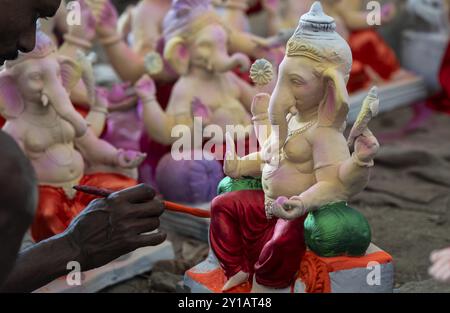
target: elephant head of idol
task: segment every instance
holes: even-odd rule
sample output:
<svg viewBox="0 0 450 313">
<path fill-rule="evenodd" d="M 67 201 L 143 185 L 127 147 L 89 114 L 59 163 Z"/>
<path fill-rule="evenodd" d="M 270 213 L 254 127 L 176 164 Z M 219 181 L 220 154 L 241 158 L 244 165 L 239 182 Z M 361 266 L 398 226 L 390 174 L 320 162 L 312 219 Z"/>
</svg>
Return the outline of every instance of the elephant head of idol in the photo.
<svg viewBox="0 0 450 313">
<path fill-rule="evenodd" d="M 66 57 L 61 56 L 57 53 L 57 49 L 53 42 L 47 35 L 39 30 L 36 36 L 36 45 L 33 51 L 29 53 L 21 53 L 16 60 L 6 62 L 5 67 L 0 73 L 0 112 L 6 119 L 19 118 L 22 112 L 29 106 L 36 110 L 43 112 L 47 110 L 52 110 L 56 111 L 57 115 L 71 124 L 74 128 L 77 136 L 83 135 L 87 129 L 87 123 L 84 119 L 75 109 L 71 101 L 69 96 L 72 89 L 82 77 L 82 69 L 76 61 Z"/>
<path fill-rule="evenodd" d="M 247 70 L 250 63 L 249 58 L 242 53 L 228 54 L 229 34 L 230 30 L 224 24 L 211 5 L 209 0 L 175 0 L 163 23 L 163 33 L 165 42 L 164 57 L 173 69 L 180 75 L 186 75 L 190 67 L 195 66 L 200 67 L 210 72 L 224 73 L 240 66 L 243 70 Z"/>
<path fill-rule="evenodd" d="M 320 2 L 316 1 L 311 7 L 310 11 L 302 16 L 294 33 L 287 43 L 285 56 L 279 68 L 278 80 L 270 100 L 269 109 L 270 122 L 273 126 L 274 138 L 278 138 L 279 147 L 283 146 L 288 134 L 287 114 L 292 113 L 311 116 L 317 116 L 318 126 L 333 126 L 339 128 L 345 123 L 348 111 L 348 95 L 346 87 L 349 77 L 352 64 L 352 56 L 350 48 L 346 41 L 336 32 L 336 25 L 334 19 L 324 13 Z"/>
</svg>

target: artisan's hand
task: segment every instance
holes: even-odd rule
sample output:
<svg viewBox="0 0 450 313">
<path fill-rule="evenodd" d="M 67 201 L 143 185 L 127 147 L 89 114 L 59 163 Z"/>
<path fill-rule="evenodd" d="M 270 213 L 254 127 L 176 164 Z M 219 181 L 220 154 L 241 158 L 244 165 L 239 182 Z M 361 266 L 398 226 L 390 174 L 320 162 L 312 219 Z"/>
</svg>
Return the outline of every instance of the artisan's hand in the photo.
<svg viewBox="0 0 450 313">
<path fill-rule="evenodd" d="M 133 169 L 138 167 L 143 161 L 146 157 L 146 153 L 142 153 L 142 152 L 130 150 L 124 150 L 120 149 L 118 150 L 117 161 L 117 165 L 122 168 L 129 169 Z"/>
<path fill-rule="evenodd" d="M 230 134 L 227 131 L 226 136 L 226 144 L 227 150 L 225 155 L 224 166 L 223 164 L 224 173 L 228 176 L 232 178 L 239 178 L 240 176 L 240 171 L 239 166 L 240 160 L 236 153 L 235 148 L 235 143 L 233 139 Z"/>
<path fill-rule="evenodd" d="M 373 160 L 379 149 L 379 144 L 376 138 L 369 129 L 366 129 L 362 135 L 357 137 L 355 141 L 355 153 L 358 159 L 363 162 L 370 162 Z"/>
<path fill-rule="evenodd" d="M 431 254 L 430 259 L 433 264 L 429 269 L 429 274 L 437 280 L 444 282 L 450 282 L 450 248 L 446 248 L 446 249 L 435 251 Z"/>
<path fill-rule="evenodd" d="M 147 185 L 142 184 L 111 194 L 108 198 L 95 200 L 73 220 L 69 227 L 63 234 L 73 246 L 77 253 L 78 257 L 75 261 L 80 262 L 83 271 L 102 266 L 119 257 L 141 247 L 158 245 L 166 239 L 166 234 L 160 232 L 149 234 L 145 234 L 155 230 L 159 227 L 159 216 L 164 212 L 164 206 L 161 201 L 155 199 L 155 191 Z"/>
<path fill-rule="evenodd" d="M 294 196 L 289 199 L 285 197 L 279 197 L 274 203 L 272 207 L 272 214 L 277 217 L 287 220 L 294 220 L 304 215 L 309 212 L 305 207 L 300 197 Z"/>
</svg>

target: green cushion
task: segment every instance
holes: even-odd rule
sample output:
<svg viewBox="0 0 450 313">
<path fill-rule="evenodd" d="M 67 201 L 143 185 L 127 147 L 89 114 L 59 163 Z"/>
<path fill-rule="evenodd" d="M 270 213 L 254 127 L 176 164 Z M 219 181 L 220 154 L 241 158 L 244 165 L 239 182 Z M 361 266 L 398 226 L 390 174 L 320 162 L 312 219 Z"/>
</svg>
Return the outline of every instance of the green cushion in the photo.
<svg viewBox="0 0 450 313">
<path fill-rule="evenodd" d="M 305 240 L 309 249 L 320 256 L 329 257 L 346 255 L 351 256 L 363 256 L 371 242 L 371 231 L 367 220 L 360 212 L 350 207 L 344 202 L 337 202 L 326 205 L 315 211 L 309 213 L 304 223 L 305 229 Z"/>
<path fill-rule="evenodd" d="M 245 177 L 238 179 L 234 179 L 228 176 L 224 178 L 219 184 L 217 190 L 218 195 L 229 192 L 233 191 L 244 190 L 261 190 L 262 188 L 261 178 Z"/>
</svg>

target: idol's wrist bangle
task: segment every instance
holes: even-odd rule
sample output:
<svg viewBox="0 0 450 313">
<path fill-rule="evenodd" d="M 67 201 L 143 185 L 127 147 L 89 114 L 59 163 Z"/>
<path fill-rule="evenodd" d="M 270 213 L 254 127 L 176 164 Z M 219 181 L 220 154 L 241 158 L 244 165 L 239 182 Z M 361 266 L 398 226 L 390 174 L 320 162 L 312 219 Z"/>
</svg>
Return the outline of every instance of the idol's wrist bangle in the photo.
<svg viewBox="0 0 450 313">
<path fill-rule="evenodd" d="M 354 163 L 361 167 L 367 167 L 365 168 L 373 167 L 374 165 L 374 161 L 373 159 L 369 161 L 361 161 L 357 156 L 355 152 L 353 152 L 352 157 Z"/>
<path fill-rule="evenodd" d="M 91 43 L 87 40 L 73 36 L 69 34 L 65 34 L 63 37 L 65 42 L 72 44 L 78 47 L 80 47 L 86 50 L 90 50 L 92 47 L 92 43 Z"/>
</svg>

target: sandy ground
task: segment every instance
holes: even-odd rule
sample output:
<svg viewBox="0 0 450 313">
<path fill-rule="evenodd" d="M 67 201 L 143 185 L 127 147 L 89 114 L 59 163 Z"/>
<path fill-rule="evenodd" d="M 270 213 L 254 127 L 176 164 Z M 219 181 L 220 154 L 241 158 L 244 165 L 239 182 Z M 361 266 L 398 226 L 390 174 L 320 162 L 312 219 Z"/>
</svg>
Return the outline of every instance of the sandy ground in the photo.
<svg viewBox="0 0 450 313">
<path fill-rule="evenodd" d="M 450 292 L 450 284 L 440 284 L 430 279 L 427 273 L 430 252 L 435 249 L 450 246 L 450 213 L 447 207 L 442 207 L 442 202 L 432 201 L 421 206 L 409 205 L 407 201 L 403 207 L 398 203 L 384 200 L 377 202 L 371 191 L 373 187 L 369 185 L 368 191 L 363 192 L 353 204 L 357 208 L 367 217 L 372 227 L 373 237 L 373 242 L 392 255 L 395 262 L 395 287 L 397 292 Z M 114 286 L 107 288 L 103 292 L 175 292 L 177 283 L 182 280 L 182 276 L 185 270 L 204 259 L 208 250 L 207 244 L 170 234 L 170 237 L 174 243 L 177 259 L 160 262 L 153 271 Z M 408 154 L 408 149 L 414 149 L 439 158 L 450 164 L 450 116 L 434 113 L 417 129 L 396 140 L 382 140 L 381 156 L 387 150 L 401 150 Z M 412 110 L 408 108 L 402 108 L 391 112 L 382 114 L 372 122 L 371 127 L 374 133 L 382 138 L 387 138 L 386 133 L 390 133 L 406 124 L 412 115 Z M 396 195 L 416 193 L 420 197 L 429 180 L 417 183 L 417 190 L 412 187 L 405 191 L 405 176 L 397 169 L 393 168 L 386 171 L 381 165 L 377 165 L 374 171 L 374 181 L 379 180 L 378 173 L 383 173 L 383 178 L 392 183 L 391 191 Z M 426 165 L 421 169 L 428 173 L 443 173 L 448 175 L 443 178 L 445 183 L 450 175 L 450 168 L 442 168 L 434 164 Z M 440 188 L 450 196 L 450 179 L 446 188 L 442 183 L 436 187 L 430 186 L 434 190 Z"/>
</svg>

